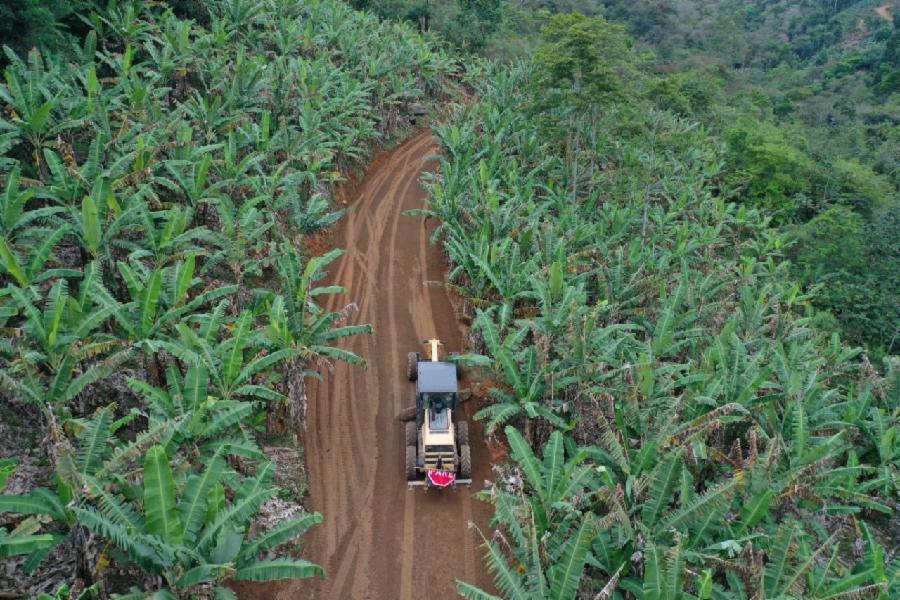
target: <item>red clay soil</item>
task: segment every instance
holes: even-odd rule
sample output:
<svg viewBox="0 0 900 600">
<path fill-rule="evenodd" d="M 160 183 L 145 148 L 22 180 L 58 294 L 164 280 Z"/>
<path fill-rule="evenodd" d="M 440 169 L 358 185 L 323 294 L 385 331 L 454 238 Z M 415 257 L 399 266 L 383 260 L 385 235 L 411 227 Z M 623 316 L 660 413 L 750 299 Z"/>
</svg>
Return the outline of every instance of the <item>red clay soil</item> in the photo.
<svg viewBox="0 0 900 600">
<path fill-rule="evenodd" d="M 334 246 L 347 249 L 327 283 L 345 286 L 348 295 L 332 299 L 329 308 L 337 310 L 353 300 L 361 309 L 350 320 L 374 325 L 374 335 L 355 337 L 342 345 L 368 360 L 367 369 L 338 363 L 331 374 L 322 368 L 324 381 L 310 385 L 309 425 L 305 438 L 311 493 L 311 509 L 322 513 L 325 520 L 306 535 L 303 557 L 325 566 L 325 580 L 288 581 L 239 587 L 241 599 L 410 600 L 456 598 L 455 581 L 460 579 L 491 590 L 490 579 L 483 567 L 479 535 L 468 524 L 473 522 L 486 531 L 491 512 L 488 505 L 471 497 L 491 478 L 490 461 L 481 426 L 468 415 L 473 464 L 473 486 L 444 491 L 407 488 L 403 470 L 403 425 L 396 416 L 414 401 L 414 386 L 405 378 L 406 352 L 423 349 L 419 341 L 436 336 L 444 341 L 448 350 L 462 349 L 463 335 L 445 288 L 424 283 L 444 279 L 445 269 L 440 250 L 427 241 L 431 230 L 421 217 L 402 216 L 402 211 L 423 206 L 427 195 L 418 182 L 423 171 L 436 167 L 430 159 L 439 149 L 429 132 L 422 132 L 377 159 L 355 190 L 351 211 L 335 232 Z"/>
</svg>

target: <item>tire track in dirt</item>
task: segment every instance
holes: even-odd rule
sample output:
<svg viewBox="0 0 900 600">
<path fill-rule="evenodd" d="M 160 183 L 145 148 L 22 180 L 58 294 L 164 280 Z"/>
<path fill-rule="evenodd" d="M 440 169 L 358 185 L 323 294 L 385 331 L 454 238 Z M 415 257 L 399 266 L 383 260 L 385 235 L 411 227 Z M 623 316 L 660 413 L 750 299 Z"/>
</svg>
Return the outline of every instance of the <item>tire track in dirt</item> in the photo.
<svg viewBox="0 0 900 600">
<path fill-rule="evenodd" d="M 437 335 L 452 350 L 461 349 L 463 337 L 445 288 L 424 283 L 445 278 L 440 249 L 426 242 L 432 230 L 421 217 L 402 216 L 402 211 L 423 206 L 427 195 L 418 182 L 422 172 L 436 166 L 426 158 L 438 152 L 437 144 L 428 132 L 420 133 L 378 159 L 357 188 L 351 211 L 336 231 L 335 246 L 347 249 L 327 283 L 345 286 L 347 295 L 330 299 L 330 309 L 337 310 L 354 300 L 360 309 L 349 321 L 374 324 L 375 334 L 351 339 L 341 345 L 368 359 L 367 369 L 337 363 L 331 372 L 321 367 L 323 382 L 310 382 L 309 428 L 305 440 L 311 490 L 311 508 L 323 514 L 324 522 L 307 534 L 303 556 L 326 567 L 326 580 L 287 581 L 241 588 L 241 598 L 400 600 L 456 598 L 455 579 L 462 579 L 490 589 L 489 578 L 482 566 L 478 534 L 467 525 L 473 520 L 484 530 L 490 517 L 490 506 L 471 498 L 492 475 L 480 425 L 473 422 L 468 405 L 462 408 L 470 424 L 475 486 L 447 491 L 407 490 L 403 470 L 403 424 L 396 418 L 402 408 L 413 402 L 413 386 L 405 378 L 406 352 L 421 349 L 419 341 Z"/>
</svg>

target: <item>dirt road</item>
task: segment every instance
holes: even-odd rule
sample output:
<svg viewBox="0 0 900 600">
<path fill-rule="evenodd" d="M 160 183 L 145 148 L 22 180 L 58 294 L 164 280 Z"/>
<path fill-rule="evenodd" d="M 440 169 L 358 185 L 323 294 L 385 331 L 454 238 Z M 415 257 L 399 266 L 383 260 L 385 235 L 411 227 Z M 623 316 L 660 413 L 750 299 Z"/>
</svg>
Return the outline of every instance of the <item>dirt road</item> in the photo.
<svg viewBox="0 0 900 600">
<path fill-rule="evenodd" d="M 310 389 L 309 425 L 305 443 L 311 490 L 311 508 L 322 513 L 325 521 L 308 534 L 304 557 L 324 565 L 328 579 L 255 587 L 252 596 L 287 600 L 296 598 L 398 600 L 456 598 L 455 579 L 490 587 L 483 566 L 478 534 L 467 526 L 472 520 L 484 529 L 490 516 L 489 506 L 471 497 L 491 475 L 481 427 L 470 420 L 474 486 L 450 491 L 408 490 L 404 480 L 402 423 L 396 419 L 400 409 L 413 403 L 413 385 L 405 379 L 406 353 L 420 348 L 419 341 L 437 335 L 451 349 L 460 349 L 463 337 L 444 287 L 424 283 L 444 280 L 444 269 L 439 248 L 429 244 L 424 219 L 401 215 L 404 210 L 423 206 L 426 195 L 418 182 L 422 171 L 435 165 L 426 159 L 437 151 L 436 141 L 425 131 L 378 159 L 356 190 L 352 210 L 336 233 L 335 246 L 347 249 L 328 282 L 346 287 L 347 296 L 333 299 L 332 310 L 354 300 L 361 310 L 351 320 L 374 324 L 375 334 L 354 339 L 345 345 L 368 360 L 368 369 L 341 364 Z"/>
<path fill-rule="evenodd" d="M 894 1 L 890 1 L 882 4 L 875 8 L 876 13 L 882 18 L 888 21 L 892 21 L 892 16 L 891 11 L 894 6 Z"/>
</svg>

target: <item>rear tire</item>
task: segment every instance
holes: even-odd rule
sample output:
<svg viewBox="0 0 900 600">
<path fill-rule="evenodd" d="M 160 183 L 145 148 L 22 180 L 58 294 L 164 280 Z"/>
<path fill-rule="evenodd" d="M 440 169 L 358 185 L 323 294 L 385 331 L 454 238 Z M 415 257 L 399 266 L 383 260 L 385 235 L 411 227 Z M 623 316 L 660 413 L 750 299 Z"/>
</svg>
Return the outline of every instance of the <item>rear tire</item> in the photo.
<svg viewBox="0 0 900 600">
<path fill-rule="evenodd" d="M 407 376 L 410 381 L 415 381 L 417 378 L 417 367 L 419 360 L 418 353 L 414 352 L 408 353 Z"/>
<path fill-rule="evenodd" d="M 412 481 L 416 479 L 416 446 L 412 445 L 407 445 L 405 451 L 405 466 L 406 478 L 408 481 Z"/>
<path fill-rule="evenodd" d="M 470 479 L 472 474 L 470 446 L 467 444 L 460 447 L 460 467 L 459 476 L 463 479 Z"/>
<path fill-rule="evenodd" d="M 417 429 L 415 421 L 410 421 L 405 424 L 405 442 L 406 446 L 411 446 L 415 447 L 417 444 Z"/>
<path fill-rule="evenodd" d="M 457 444 L 460 446 L 469 446 L 469 436 L 468 423 L 465 421 L 461 421 L 456 424 L 457 430 Z"/>
</svg>

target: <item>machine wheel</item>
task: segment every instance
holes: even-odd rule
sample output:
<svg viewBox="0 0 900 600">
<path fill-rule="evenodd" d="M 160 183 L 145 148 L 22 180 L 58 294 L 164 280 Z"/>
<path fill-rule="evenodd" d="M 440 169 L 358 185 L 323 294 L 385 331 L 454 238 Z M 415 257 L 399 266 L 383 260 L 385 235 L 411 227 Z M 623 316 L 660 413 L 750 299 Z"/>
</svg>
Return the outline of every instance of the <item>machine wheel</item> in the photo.
<svg viewBox="0 0 900 600">
<path fill-rule="evenodd" d="M 470 446 L 468 444 L 460 446 L 460 465 L 459 476 L 463 479 L 470 479 L 472 474 L 471 461 Z"/>
<path fill-rule="evenodd" d="M 405 449 L 405 466 L 406 478 L 408 481 L 412 481 L 416 479 L 416 445 L 407 445 Z"/>
<path fill-rule="evenodd" d="M 408 355 L 407 376 L 410 381 L 415 381 L 417 378 L 417 367 L 419 360 L 419 356 L 417 352 L 409 352 Z"/>
<path fill-rule="evenodd" d="M 456 424 L 457 436 L 457 444 L 460 446 L 469 446 L 469 436 L 468 423 L 465 421 L 461 421 Z"/>
<path fill-rule="evenodd" d="M 417 429 L 415 421 L 408 421 L 405 425 L 405 442 L 406 446 L 411 446 L 415 447 L 417 444 Z"/>
</svg>

